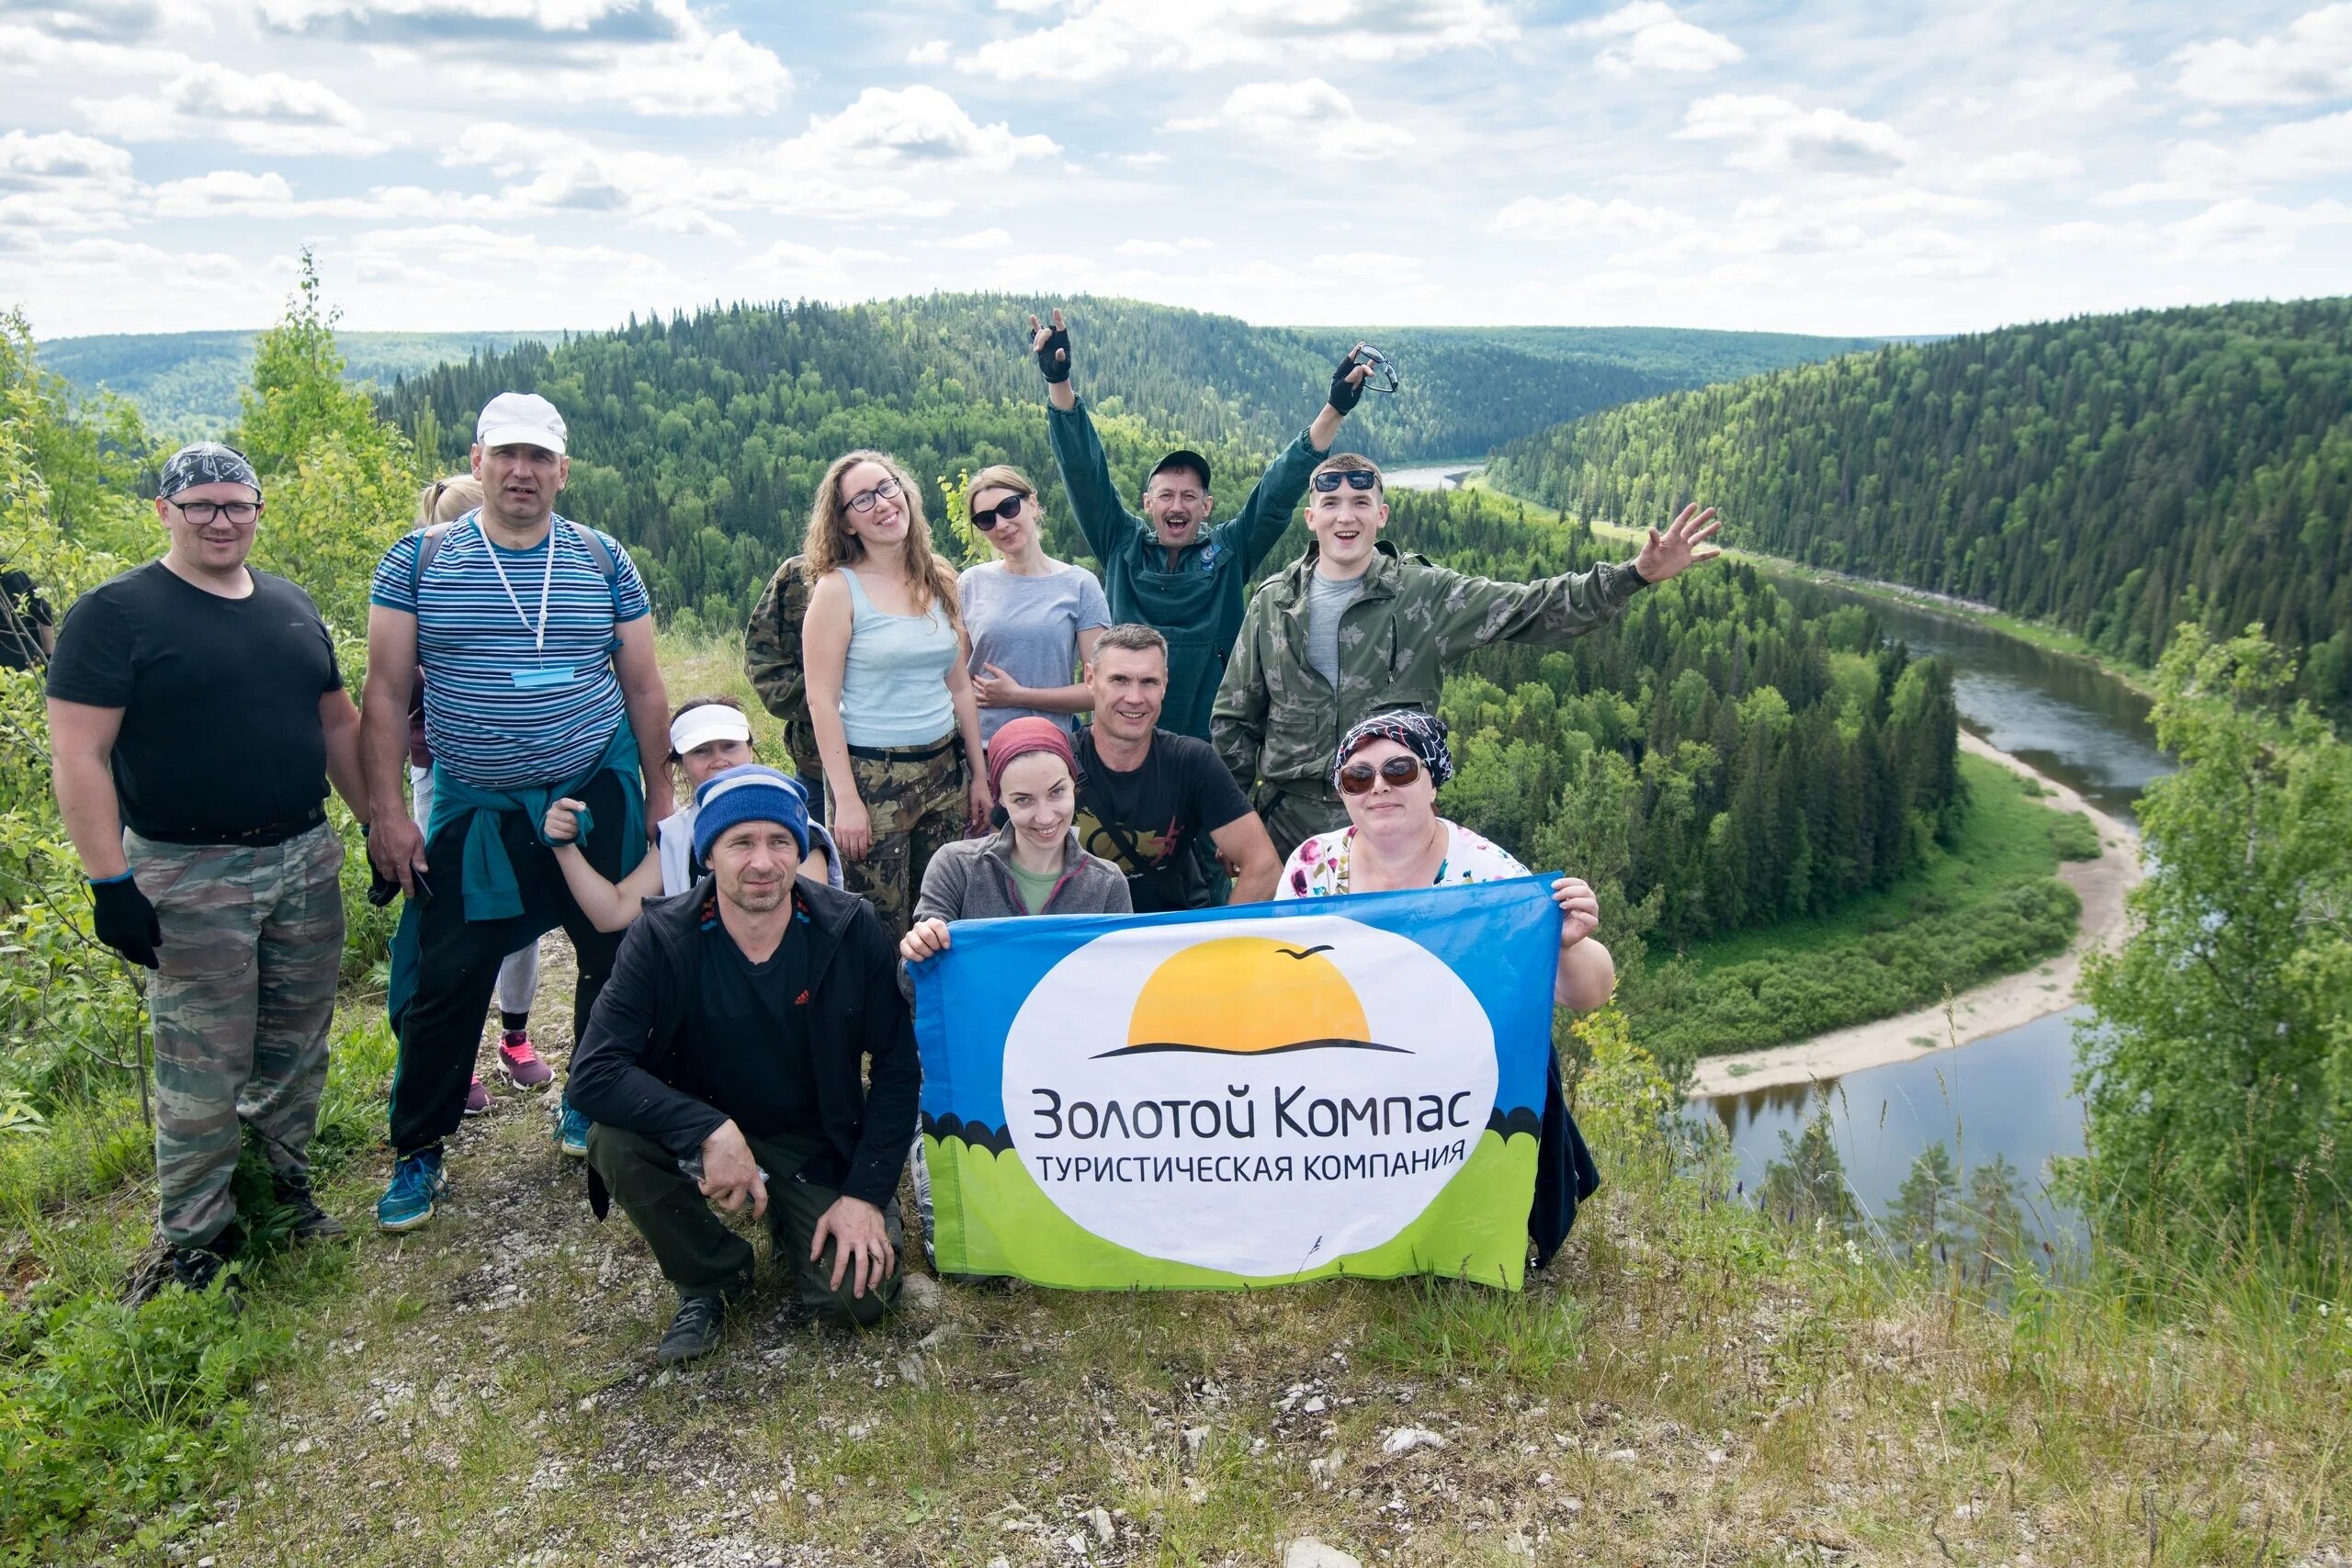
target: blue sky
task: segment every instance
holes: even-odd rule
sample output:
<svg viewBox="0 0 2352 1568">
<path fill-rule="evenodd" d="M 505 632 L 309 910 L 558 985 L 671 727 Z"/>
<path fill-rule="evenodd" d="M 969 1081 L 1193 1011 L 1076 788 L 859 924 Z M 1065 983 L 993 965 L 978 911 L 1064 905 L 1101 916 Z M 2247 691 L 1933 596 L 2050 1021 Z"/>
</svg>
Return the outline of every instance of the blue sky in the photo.
<svg viewBox="0 0 2352 1568">
<path fill-rule="evenodd" d="M 25 308 L 40 335 L 257 326 L 278 313 L 300 245 L 313 244 L 346 326 L 364 329 L 590 328 L 710 300 L 871 298 L 942 288 L 1114 292 L 1275 322 L 1644 323 L 1841 333 L 1941 333 L 2097 310 L 2346 291 L 2352 243 L 2352 6 L 1993 0 L 1940 8 L 1864 3 L 1566 6 L 1486 0 L 999 0 L 992 6 L 756 6 L 651 0 L 0 0 L 0 304 Z"/>
</svg>

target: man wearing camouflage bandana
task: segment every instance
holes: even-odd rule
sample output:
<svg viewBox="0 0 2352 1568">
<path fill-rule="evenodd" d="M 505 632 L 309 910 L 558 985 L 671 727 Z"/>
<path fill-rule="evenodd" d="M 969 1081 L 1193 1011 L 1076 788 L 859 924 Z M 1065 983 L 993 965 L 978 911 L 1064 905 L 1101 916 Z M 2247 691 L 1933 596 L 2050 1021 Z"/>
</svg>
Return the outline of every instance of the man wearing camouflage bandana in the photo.
<svg viewBox="0 0 2352 1568">
<path fill-rule="evenodd" d="M 184 448 L 165 464 L 155 509 L 170 537 L 164 557 L 92 589 L 70 607 L 46 681 L 57 801 L 94 892 L 96 935 L 127 959 L 153 971 L 148 992 L 155 1035 L 156 1151 L 161 1220 L 171 1275 L 194 1289 L 207 1285 L 243 1239 L 231 1187 L 243 1126 L 255 1134 L 299 1240 L 341 1236 L 345 1228 L 311 1200 L 307 1153 L 317 1118 L 345 929 L 338 877 L 345 852 L 323 810 L 330 779 L 362 821 L 368 812 L 358 764 L 358 716 L 343 684 L 330 637 L 308 594 L 290 581 L 245 566 L 263 507 L 258 478 L 240 453 L 209 442 Z"/>
</svg>

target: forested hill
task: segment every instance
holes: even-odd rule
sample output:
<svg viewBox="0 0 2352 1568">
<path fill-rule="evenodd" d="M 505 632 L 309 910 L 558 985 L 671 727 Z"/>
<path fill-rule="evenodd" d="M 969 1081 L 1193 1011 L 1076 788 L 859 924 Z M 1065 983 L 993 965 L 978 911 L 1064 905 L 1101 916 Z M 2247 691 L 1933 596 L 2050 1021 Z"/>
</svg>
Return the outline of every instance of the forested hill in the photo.
<svg viewBox="0 0 2352 1568">
<path fill-rule="evenodd" d="M 1490 470 L 1500 486 L 1591 518 L 1664 516 L 1672 500 L 1700 496 L 1723 509 L 1746 546 L 1811 563 L 1979 600 L 2020 615 L 2052 620 L 2132 663 L 2152 662 L 2184 619 L 2226 634 L 2256 621 L 2302 659 L 2301 692 L 2339 716 L 2352 711 L 2352 299 L 2334 299 L 2087 317 L 1860 355 L 1611 409 L 1507 446 Z"/>
<path fill-rule="evenodd" d="M 175 441 L 219 435 L 240 415 L 240 394 L 252 384 L 258 332 L 193 332 L 149 334 L 106 334 L 52 340 L 40 344 L 41 364 L 86 394 L 109 389 L 135 403 L 149 432 L 161 439 Z M 560 339 L 560 333 L 481 332 L 473 333 L 338 333 L 336 341 L 345 356 L 346 380 L 388 389 L 400 378 L 478 353 L 496 352 L 528 338 Z"/>
<path fill-rule="evenodd" d="M 447 366 L 404 381 L 385 403 L 390 415 L 448 465 L 461 460 L 472 411 L 501 389 L 538 389 L 557 401 L 573 425 L 574 477 L 567 508 L 638 547 L 664 615 L 685 614 L 712 627 L 738 625 L 775 561 L 797 545 L 815 479 L 834 455 L 860 445 L 892 450 L 926 481 L 1010 460 L 1046 487 L 1060 551 L 1084 553 L 1061 503 L 1046 434 L 1043 388 L 1026 351 L 1027 298 L 939 295 L 865 305 L 730 306 Z M 1138 486 L 1145 466 L 1179 439 L 1216 460 L 1220 501 L 1237 506 L 1264 457 L 1305 425 L 1323 401 L 1334 360 L 1360 333 L 1344 329 L 1256 328 L 1236 319 L 1121 300 L 1069 299 L 1078 373 L 1123 486 Z M 1859 340 L 1658 331 L 1403 328 L 1375 339 L 1403 365 L 1404 392 L 1367 399 L 1350 422 L 1342 444 L 1390 459 L 1464 456 L 1555 420 L 1724 372 L 1851 349 Z M 1576 351 L 1588 335 L 1605 354 Z"/>
</svg>

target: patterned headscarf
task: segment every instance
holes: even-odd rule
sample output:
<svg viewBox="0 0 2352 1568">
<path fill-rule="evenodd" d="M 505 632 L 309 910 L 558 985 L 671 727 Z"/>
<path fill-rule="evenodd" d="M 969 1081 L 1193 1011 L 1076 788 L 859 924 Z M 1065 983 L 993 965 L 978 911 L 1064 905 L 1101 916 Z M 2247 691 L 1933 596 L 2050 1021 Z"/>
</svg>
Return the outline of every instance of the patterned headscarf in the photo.
<svg viewBox="0 0 2352 1568">
<path fill-rule="evenodd" d="M 1338 749 L 1330 771 L 1330 788 L 1338 789 L 1340 773 L 1354 751 L 1371 739 L 1377 738 L 1391 739 L 1415 753 L 1429 773 L 1434 787 L 1442 787 L 1454 773 L 1454 764 L 1447 744 L 1447 728 L 1442 719 L 1415 708 L 1396 708 L 1374 713 L 1348 729 Z"/>
<path fill-rule="evenodd" d="M 214 442 L 198 442 L 180 448 L 164 465 L 158 495 L 165 499 L 197 486 L 224 481 L 250 486 L 258 497 L 261 488 L 254 468 L 243 455 L 224 445 Z"/>
</svg>

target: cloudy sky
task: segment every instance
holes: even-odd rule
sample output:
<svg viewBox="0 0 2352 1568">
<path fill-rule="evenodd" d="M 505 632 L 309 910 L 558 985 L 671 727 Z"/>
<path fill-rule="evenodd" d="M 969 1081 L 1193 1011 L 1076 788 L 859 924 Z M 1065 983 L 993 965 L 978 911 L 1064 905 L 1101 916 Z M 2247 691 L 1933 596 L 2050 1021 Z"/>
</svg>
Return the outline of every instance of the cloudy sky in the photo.
<svg viewBox="0 0 2352 1568">
<path fill-rule="evenodd" d="M 588 328 L 711 300 L 868 298 L 941 288 L 1115 292 L 1273 321 L 1643 323 L 1869 333 L 1944 332 L 2115 307 L 2346 292 L 2352 271 L 2352 4 L 2286 4 L 1709 0 L 1566 6 L 1516 0 L 1080 0 L 765 6 L 651 0 L 0 0 L 0 306 L 21 305 L 40 335 L 254 326 L 276 316 L 306 243 L 352 329 Z"/>
</svg>

